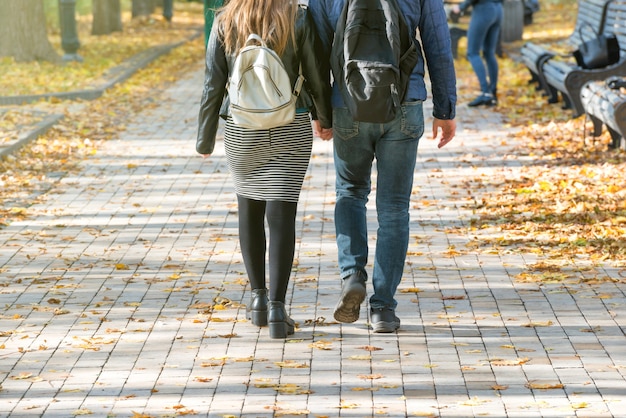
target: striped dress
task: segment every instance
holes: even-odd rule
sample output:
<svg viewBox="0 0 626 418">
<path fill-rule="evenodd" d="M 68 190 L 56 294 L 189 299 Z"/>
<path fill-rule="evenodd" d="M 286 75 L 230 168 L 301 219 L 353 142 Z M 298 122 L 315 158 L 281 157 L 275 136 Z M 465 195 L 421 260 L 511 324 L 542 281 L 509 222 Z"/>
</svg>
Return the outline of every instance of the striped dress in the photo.
<svg viewBox="0 0 626 418">
<path fill-rule="evenodd" d="M 228 166 L 238 195 L 255 200 L 298 202 L 303 180 L 309 164 L 313 139 L 311 123 L 308 113 L 297 113 L 294 121 L 288 125 L 267 130 L 255 130 L 245 128 L 235 125 L 230 117 L 226 121 L 224 136 L 224 144 Z"/>
</svg>

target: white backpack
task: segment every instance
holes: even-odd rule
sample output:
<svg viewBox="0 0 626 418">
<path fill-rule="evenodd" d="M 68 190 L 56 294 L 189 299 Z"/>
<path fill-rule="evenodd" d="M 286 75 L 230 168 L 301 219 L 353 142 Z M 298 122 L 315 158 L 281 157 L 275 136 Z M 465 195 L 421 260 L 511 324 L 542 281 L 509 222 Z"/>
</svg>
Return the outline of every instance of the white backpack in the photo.
<svg viewBox="0 0 626 418">
<path fill-rule="evenodd" d="M 293 89 L 288 74 L 280 57 L 256 34 L 251 34 L 248 38 L 245 45 L 239 52 L 236 58 L 227 88 L 230 102 L 230 111 L 234 123 L 240 126 L 253 129 L 268 129 L 289 124 L 295 119 L 296 101 L 304 81 L 301 71 Z"/>
</svg>

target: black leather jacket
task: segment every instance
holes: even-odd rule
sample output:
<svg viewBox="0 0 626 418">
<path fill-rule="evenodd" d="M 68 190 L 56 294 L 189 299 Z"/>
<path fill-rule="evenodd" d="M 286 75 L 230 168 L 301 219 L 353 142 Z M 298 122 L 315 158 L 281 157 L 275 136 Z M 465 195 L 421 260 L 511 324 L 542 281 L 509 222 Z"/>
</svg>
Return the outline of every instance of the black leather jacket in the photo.
<svg viewBox="0 0 626 418">
<path fill-rule="evenodd" d="M 324 55 L 321 51 L 321 44 L 312 19 L 306 8 L 300 7 L 298 13 L 296 25 L 296 49 L 290 42 L 281 58 L 293 84 L 298 76 L 300 62 L 302 66 L 302 72 L 306 80 L 303 89 L 297 103 L 297 108 L 307 108 L 311 112 L 313 119 L 318 120 L 323 128 L 332 128 L 332 122 L 330 72 L 329 63 L 323 60 Z M 226 56 L 220 37 L 220 30 L 215 23 L 212 28 L 207 47 L 206 58 L 205 79 L 199 114 L 199 127 L 196 146 L 197 152 L 201 154 L 211 154 L 214 149 L 216 135 L 220 118 L 228 115 L 229 102 L 226 93 L 227 82 L 236 57 L 234 54 Z"/>
</svg>

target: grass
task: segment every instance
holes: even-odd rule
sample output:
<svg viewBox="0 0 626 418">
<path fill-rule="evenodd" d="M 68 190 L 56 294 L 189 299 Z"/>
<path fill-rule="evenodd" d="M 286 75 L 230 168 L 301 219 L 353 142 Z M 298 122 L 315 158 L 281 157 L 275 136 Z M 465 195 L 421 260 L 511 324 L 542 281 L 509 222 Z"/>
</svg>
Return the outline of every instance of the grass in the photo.
<svg viewBox="0 0 626 418">
<path fill-rule="evenodd" d="M 102 78 L 106 71 L 134 55 L 153 46 L 173 43 L 186 39 L 194 32 L 203 28 L 203 5 L 198 3 L 175 3 L 173 24 L 169 24 L 158 14 L 154 14 L 151 19 L 131 20 L 130 10 L 123 9 L 123 31 L 103 36 L 91 36 L 91 2 L 86 0 L 77 0 L 77 26 L 81 47 L 77 53 L 85 60 L 81 63 L 73 62 L 60 65 L 41 61 L 35 62 L 19 63 L 8 57 L 0 57 L 0 90 L 4 96 L 25 95 L 70 91 L 88 88 Z M 49 40 L 59 55 L 63 55 L 61 44 L 61 37 L 57 26 L 49 24 Z M 53 21 L 57 11 L 53 6 L 58 2 L 46 0 L 48 19 Z"/>
</svg>

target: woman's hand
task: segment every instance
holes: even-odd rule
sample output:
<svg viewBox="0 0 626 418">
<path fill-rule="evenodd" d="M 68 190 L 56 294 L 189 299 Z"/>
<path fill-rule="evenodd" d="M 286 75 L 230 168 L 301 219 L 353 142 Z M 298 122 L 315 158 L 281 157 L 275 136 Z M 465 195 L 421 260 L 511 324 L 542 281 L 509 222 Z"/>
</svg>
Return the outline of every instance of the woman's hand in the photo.
<svg viewBox="0 0 626 418">
<path fill-rule="evenodd" d="M 312 121 L 313 127 L 313 132 L 314 136 L 321 138 L 323 140 L 327 140 L 325 141 L 332 139 L 333 135 L 333 133 L 332 128 L 322 128 L 320 123 L 319 120 L 314 120 Z"/>
</svg>

